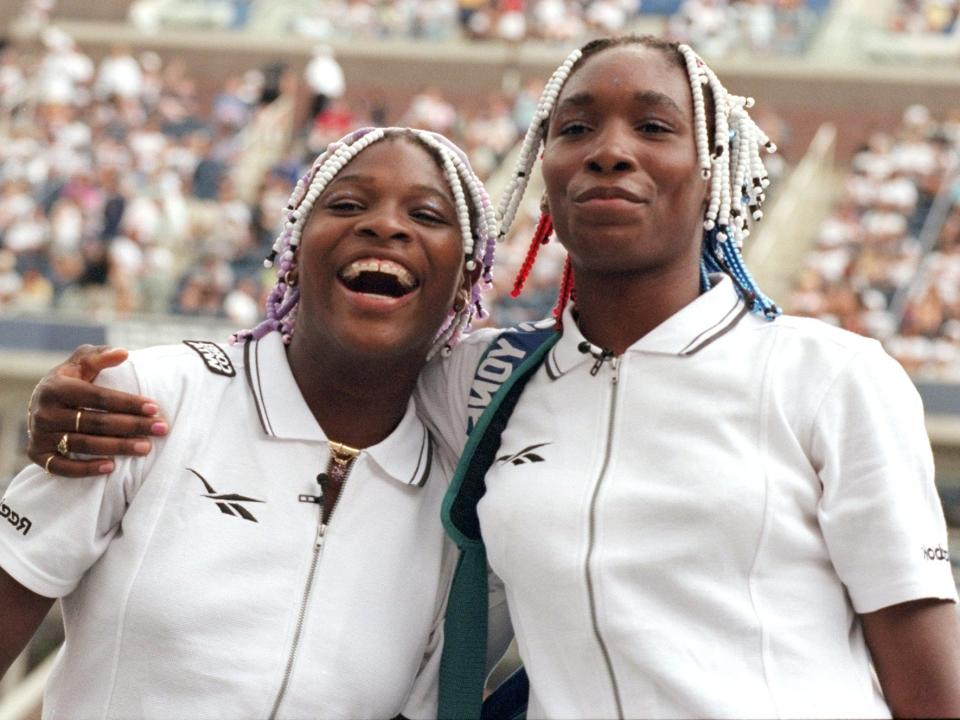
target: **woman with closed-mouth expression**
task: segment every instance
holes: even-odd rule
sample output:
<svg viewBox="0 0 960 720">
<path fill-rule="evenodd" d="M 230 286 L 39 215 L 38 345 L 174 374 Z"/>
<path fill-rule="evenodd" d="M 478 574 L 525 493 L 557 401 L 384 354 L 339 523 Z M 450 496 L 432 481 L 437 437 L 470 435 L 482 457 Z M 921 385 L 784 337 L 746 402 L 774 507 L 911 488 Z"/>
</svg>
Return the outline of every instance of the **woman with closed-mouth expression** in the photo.
<svg viewBox="0 0 960 720">
<path fill-rule="evenodd" d="M 746 112 L 752 101 L 731 95 L 692 49 L 645 37 L 597 40 L 571 55 L 548 82 L 501 206 L 501 234 L 508 231 L 537 155 L 541 153 L 546 207 L 518 286 L 551 228 L 569 255 L 556 315 L 561 334 L 521 393 L 480 490 L 465 480 L 448 500 L 456 530 L 469 537 L 465 506 L 474 503 L 491 568 L 502 580 L 530 686 L 528 718 L 957 716 L 960 712 L 960 641 L 944 519 L 933 482 L 932 459 L 919 399 L 905 373 L 875 342 L 809 319 L 783 316 L 748 274 L 738 249 L 761 212 L 766 178 L 760 151 L 770 143 Z M 472 337 L 462 344 L 447 374 L 467 383 L 480 351 Z M 483 600 L 453 595 L 449 615 Z"/>
<path fill-rule="evenodd" d="M 101 452 L 100 440 L 82 432 L 99 419 L 93 410 L 77 411 L 52 457 L 14 478 L 3 499 L 3 507 L 27 522 L 0 530 L 0 672 L 16 657 L 55 598 L 62 598 L 67 637 L 45 696 L 44 717 L 435 717 L 440 628 L 454 554 L 437 520 L 453 459 L 431 439 L 410 398 L 426 358 L 454 344 L 480 304 L 479 288 L 490 279 L 495 222 L 483 188 L 458 147 L 432 132 L 368 128 L 332 144 L 296 187 L 287 210 L 288 220 L 271 256 L 278 277 L 263 324 L 235 335 L 233 348 L 195 341 L 130 353 L 129 361 L 102 373 L 99 382 L 110 390 L 149 394 L 169 413 L 170 428 L 149 456 L 122 457 L 91 479 L 64 483 L 49 473 L 70 469 L 74 453 Z"/>
</svg>

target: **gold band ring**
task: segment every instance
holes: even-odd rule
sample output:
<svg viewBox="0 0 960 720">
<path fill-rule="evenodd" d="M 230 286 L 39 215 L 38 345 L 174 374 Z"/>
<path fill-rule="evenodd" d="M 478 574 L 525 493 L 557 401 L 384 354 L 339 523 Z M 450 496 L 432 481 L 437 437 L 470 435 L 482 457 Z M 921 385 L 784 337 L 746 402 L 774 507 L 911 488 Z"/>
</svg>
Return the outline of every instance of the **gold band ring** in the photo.
<svg viewBox="0 0 960 720">
<path fill-rule="evenodd" d="M 57 456 L 55 454 L 51 454 L 47 459 L 44 464 L 44 471 L 48 473 L 51 473 L 50 469 L 50 465 L 51 461 Z"/>
<path fill-rule="evenodd" d="M 68 433 L 64 433 L 58 443 L 56 447 L 56 452 L 60 455 L 66 457 L 69 453 Z"/>
<path fill-rule="evenodd" d="M 80 426 L 81 416 L 84 408 L 79 408 L 77 412 L 75 420 L 75 432 L 78 433 L 80 432 Z"/>
</svg>

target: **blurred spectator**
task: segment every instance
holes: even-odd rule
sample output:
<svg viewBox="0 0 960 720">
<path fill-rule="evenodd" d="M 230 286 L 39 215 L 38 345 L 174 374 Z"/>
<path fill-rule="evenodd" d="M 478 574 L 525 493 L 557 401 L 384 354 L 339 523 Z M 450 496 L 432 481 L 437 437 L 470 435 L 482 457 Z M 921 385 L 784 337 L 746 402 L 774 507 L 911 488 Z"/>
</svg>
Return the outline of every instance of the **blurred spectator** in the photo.
<svg viewBox="0 0 960 720">
<path fill-rule="evenodd" d="M 21 103 L 26 99 L 27 87 L 26 77 L 20 65 L 20 59 L 15 49 L 10 46 L 0 47 L 0 113 L 10 113 Z"/>
<path fill-rule="evenodd" d="M 312 94 L 310 117 L 314 118 L 325 110 L 330 101 L 343 97 L 346 88 L 344 75 L 341 67 L 335 58 L 332 49 L 325 45 L 319 45 L 314 48 L 312 59 L 307 64 L 304 71 L 305 81 Z"/>
<path fill-rule="evenodd" d="M 93 61 L 77 48 L 72 38 L 57 27 L 47 27 L 41 35 L 47 51 L 41 61 L 36 83 L 37 96 L 41 102 L 51 105 L 86 105 L 89 101 L 89 85 L 93 78 L 94 72 Z"/>
<path fill-rule="evenodd" d="M 229 130 L 235 130 L 244 126 L 249 120 L 251 112 L 252 98 L 250 93 L 245 91 L 244 80 L 236 76 L 231 76 L 226 80 L 223 88 L 215 97 L 213 103 L 213 118 L 218 125 Z"/>
<path fill-rule="evenodd" d="M 131 54 L 128 48 L 117 46 L 111 50 L 109 55 L 101 61 L 94 85 L 94 91 L 97 98 L 101 100 L 107 100 L 113 98 L 124 100 L 131 100 L 139 98 L 143 85 L 143 72 L 139 63 Z"/>
<path fill-rule="evenodd" d="M 0 310 L 4 309 L 9 306 L 15 301 L 19 294 L 23 285 L 23 281 L 16 269 L 16 257 L 13 252 L 7 249 L 0 249 Z"/>
<path fill-rule="evenodd" d="M 443 134 L 449 134 L 457 118 L 457 111 L 445 97 L 440 89 L 435 87 L 428 87 L 414 97 L 408 110 L 404 116 L 402 124 L 426 129 Z"/>
</svg>

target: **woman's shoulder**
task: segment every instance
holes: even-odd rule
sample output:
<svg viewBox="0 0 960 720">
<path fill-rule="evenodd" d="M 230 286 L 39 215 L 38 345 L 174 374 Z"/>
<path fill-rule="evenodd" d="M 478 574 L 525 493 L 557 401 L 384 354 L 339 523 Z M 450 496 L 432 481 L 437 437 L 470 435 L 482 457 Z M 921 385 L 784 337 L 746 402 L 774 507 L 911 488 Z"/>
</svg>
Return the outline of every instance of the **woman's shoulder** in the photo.
<svg viewBox="0 0 960 720">
<path fill-rule="evenodd" d="M 781 335 L 781 341 L 788 344 L 801 344 L 808 345 L 812 348 L 820 348 L 828 352 L 847 352 L 856 353 L 868 350 L 878 350 L 882 347 L 877 340 L 842 328 L 816 318 L 784 314 L 765 324 Z"/>
<path fill-rule="evenodd" d="M 185 340 L 178 344 L 158 345 L 132 351 L 127 361 L 119 366 L 103 371 L 97 380 L 98 384 L 131 392 L 155 395 L 171 392 L 178 394 L 188 387 L 223 384 L 244 376 L 244 354 L 242 345 L 233 346 L 208 340 Z"/>
<path fill-rule="evenodd" d="M 244 344 L 232 345 L 211 340 L 184 340 L 179 343 L 153 346 L 131 352 L 129 360 L 136 366 L 146 368 L 158 367 L 170 372 L 177 372 L 204 375 L 208 373 L 224 377 L 234 377 L 243 372 Z"/>
<path fill-rule="evenodd" d="M 877 363 L 895 362 L 886 352 L 878 340 L 846 330 L 815 318 L 787 315 L 783 315 L 770 322 L 758 318 L 758 328 L 775 336 L 773 361 L 777 364 L 811 373 L 819 369 L 827 373 L 838 370 L 852 362 Z"/>
<path fill-rule="evenodd" d="M 881 392 L 906 398 L 912 403 L 916 391 L 906 372 L 897 360 L 887 353 L 880 341 L 861 335 L 813 318 L 784 315 L 767 324 L 776 334 L 775 349 L 769 367 L 777 369 L 779 375 L 791 388 L 801 381 L 816 396 L 816 388 L 837 394 Z"/>
</svg>

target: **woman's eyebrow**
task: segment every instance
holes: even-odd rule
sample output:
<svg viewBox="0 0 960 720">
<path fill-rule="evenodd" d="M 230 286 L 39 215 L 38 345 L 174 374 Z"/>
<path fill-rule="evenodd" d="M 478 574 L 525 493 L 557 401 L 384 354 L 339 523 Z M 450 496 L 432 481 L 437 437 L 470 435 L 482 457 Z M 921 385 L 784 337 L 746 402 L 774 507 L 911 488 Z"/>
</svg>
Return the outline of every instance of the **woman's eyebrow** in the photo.
<svg viewBox="0 0 960 720">
<path fill-rule="evenodd" d="M 452 195 L 448 192 L 444 192 L 431 185 L 423 184 L 412 184 L 404 186 L 406 192 L 424 194 L 432 196 L 441 200 L 450 207 L 455 207 L 455 203 Z M 355 173 L 336 176 L 331 180 L 326 189 L 330 189 L 339 184 L 353 182 L 362 185 L 369 185 L 375 183 L 377 179 L 372 176 L 359 173 Z"/>
<path fill-rule="evenodd" d="M 594 100 L 593 94 L 586 92 L 582 92 L 578 93 L 572 94 L 564 98 L 557 106 L 557 110 L 561 110 L 567 106 L 582 107 L 590 105 Z"/>
<path fill-rule="evenodd" d="M 658 107 L 670 110 L 683 116 L 682 108 L 669 96 L 657 91 L 649 90 L 640 92 L 634 94 L 633 99 L 635 103 L 651 107 Z"/>
<path fill-rule="evenodd" d="M 435 187 L 429 185 L 419 184 L 414 185 L 408 186 L 409 191 L 419 193 L 426 194 L 442 200 L 451 207 L 456 206 L 453 198 L 449 193 L 439 190 Z"/>
<path fill-rule="evenodd" d="M 631 99 L 634 103 L 650 107 L 660 107 L 669 109 L 682 115 L 682 109 L 670 96 L 655 90 L 648 90 L 635 93 Z M 594 104 L 595 98 L 591 92 L 580 92 L 565 97 L 556 108 L 560 110 L 568 106 L 580 108 Z"/>
<path fill-rule="evenodd" d="M 338 175 L 331 179 L 327 186 L 329 188 L 336 184 L 346 182 L 356 182 L 362 184 L 368 184 L 373 181 L 372 176 L 354 173 L 352 174 Z"/>
</svg>

